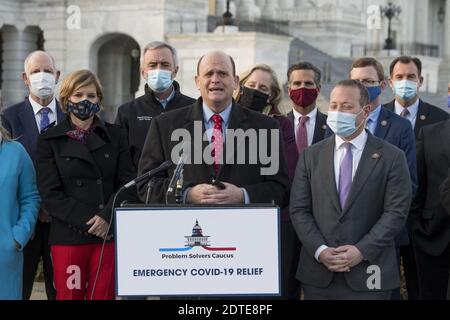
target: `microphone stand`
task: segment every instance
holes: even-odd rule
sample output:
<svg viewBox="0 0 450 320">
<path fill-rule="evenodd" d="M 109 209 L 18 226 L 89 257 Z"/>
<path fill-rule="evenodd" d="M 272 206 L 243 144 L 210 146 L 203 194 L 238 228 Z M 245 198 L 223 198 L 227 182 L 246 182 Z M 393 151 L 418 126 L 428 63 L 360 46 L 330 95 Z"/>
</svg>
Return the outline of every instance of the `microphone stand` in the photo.
<svg viewBox="0 0 450 320">
<path fill-rule="evenodd" d="M 149 198 L 152 190 L 155 184 L 155 179 L 153 178 L 151 178 L 147 184 L 147 188 L 145 204 L 148 204 L 149 202 Z"/>
<path fill-rule="evenodd" d="M 183 196 L 182 192 L 183 184 L 183 170 L 182 168 L 179 179 L 177 181 L 175 192 L 175 200 L 177 204 L 182 204 L 183 202 Z"/>
</svg>

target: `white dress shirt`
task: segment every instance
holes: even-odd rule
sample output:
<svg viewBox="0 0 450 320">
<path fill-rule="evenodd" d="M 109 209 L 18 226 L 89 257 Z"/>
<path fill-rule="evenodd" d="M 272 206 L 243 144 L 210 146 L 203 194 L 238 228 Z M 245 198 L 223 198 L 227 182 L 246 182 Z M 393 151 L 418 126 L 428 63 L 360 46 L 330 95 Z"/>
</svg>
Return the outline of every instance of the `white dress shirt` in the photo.
<svg viewBox="0 0 450 320">
<path fill-rule="evenodd" d="M 42 106 L 31 98 L 32 97 L 28 97 L 30 103 L 33 109 L 37 126 L 38 132 L 40 129 L 40 125 L 41 117 L 40 110 L 45 107 L 43 106 Z M 50 125 L 53 121 L 56 125 L 57 123 L 57 118 L 56 109 L 57 107 L 55 98 L 53 98 L 49 105 L 45 106 L 51 110 L 48 114 L 49 119 L 49 123 Z"/>
<path fill-rule="evenodd" d="M 418 109 L 420 101 L 418 98 L 417 101 L 415 103 L 408 107 L 407 108 L 409 112 L 410 113 L 406 116 L 404 118 L 410 121 L 414 130 L 415 126 L 416 120 L 417 119 Z M 396 99 L 395 102 L 395 113 L 398 115 L 400 115 L 405 108 L 398 103 Z"/>
<path fill-rule="evenodd" d="M 352 182 L 356 172 L 363 152 L 368 138 L 368 134 L 365 130 L 355 138 L 353 140 L 349 141 L 352 145 L 352 154 L 353 158 L 352 169 Z M 335 135 L 334 165 L 334 169 L 336 186 L 336 190 L 339 190 L 339 183 L 340 167 L 346 151 L 344 144 L 346 141 L 339 137 L 340 136 Z M 319 257 L 323 250 L 329 247 L 325 245 L 321 245 L 315 252 L 315 259 L 320 262 Z"/>
<path fill-rule="evenodd" d="M 317 108 L 314 108 L 310 113 L 305 116 L 309 117 L 310 118 L 306 121 L 305 125 L 307 132 L 307 138 L 308 146 L 311 146 L 313 141 L 314 134 L 316 121 L 317 113 Z M 298 112 L 294 109 L 293 110 L 294 118 L 295 134 L 296 142 L 297 140 L 297 133 L 298 127 L 300 124 L 299 120 L 303 115 Z"/>
</svg>

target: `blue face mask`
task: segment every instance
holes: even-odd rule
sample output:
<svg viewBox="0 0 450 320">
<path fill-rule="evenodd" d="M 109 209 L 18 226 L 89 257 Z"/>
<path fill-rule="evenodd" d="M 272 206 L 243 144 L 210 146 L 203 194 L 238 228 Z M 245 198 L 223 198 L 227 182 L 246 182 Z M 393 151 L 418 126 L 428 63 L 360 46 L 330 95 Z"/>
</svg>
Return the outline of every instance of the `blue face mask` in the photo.
<svg viewBox="0 0 450 320">
<path fill-rule="evenodd" d="M 370 102 L 371 103 L 377 99 L 380 95 L 382 91 L 381 90 L 381 86 L 373 86 L 371 87 L 366 87 L 367 91 L 368 90 Z"/>
<path fill-rule="evenodd" d="M 450 109 L 450 94 L 448 94 L 448 106 Z"/>
<path fill-rule="evenodd" d="M 155 69 L 157 70 L 152 70 L 148 72 L 147 77 L 147 83 L 152 90 L 158 92 L 163 92 L 170 88 L 173 82 L 172 76 L 172 72 L 168 70 L 160 69 Z"/>
<path fill-rule="evenodd" d="M 340 137 L 345 138 L 351 136 L 364 124 L 364 120 L 357 128 L 356 123 L 356 119 L 363 111 L 362 109 L 361 112 L 357 114 L 354 114 L 336 111 L 329 111 L 328 113 L 327 124 L 334 133 Z"/>
<path fill-rule="evenodd" d="M 417 94 L 417 83 L 412 81 L 406 80 L 403 80 L 399 81 L 394 81 L 394 89 L 393 87 L 394 94 L 403 100 L 410 100 L 416 96 Z"/>
</svg>

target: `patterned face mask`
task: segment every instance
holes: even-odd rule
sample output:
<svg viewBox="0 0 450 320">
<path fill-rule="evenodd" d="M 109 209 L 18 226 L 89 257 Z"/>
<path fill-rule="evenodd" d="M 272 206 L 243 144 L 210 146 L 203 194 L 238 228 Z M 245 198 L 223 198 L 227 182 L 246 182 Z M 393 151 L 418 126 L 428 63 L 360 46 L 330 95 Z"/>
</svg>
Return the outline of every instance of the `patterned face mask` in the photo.
<svg viewBox="0 0 450 320">
<path fill-rule="evenodd" d="M 67 104 L 67 108 L 68 112 L 73 114 L 74 116 L 83 121 L 86 120 L 95 114 L 100 111 L 100 107 L 98 103 L 93 103 L 86 99 L 77 103 L 73 103 L 69 101 Z"/>
</svg>

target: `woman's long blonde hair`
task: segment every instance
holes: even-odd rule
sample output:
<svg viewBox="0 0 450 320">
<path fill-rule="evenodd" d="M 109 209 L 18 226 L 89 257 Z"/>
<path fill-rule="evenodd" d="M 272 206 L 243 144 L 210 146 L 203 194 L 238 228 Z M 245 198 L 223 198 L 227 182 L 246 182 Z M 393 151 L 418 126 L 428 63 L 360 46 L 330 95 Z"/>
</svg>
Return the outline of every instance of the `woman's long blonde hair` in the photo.
<svg viewBox="0 0 450 320">
<path fill-rule="evenodd" d="M 0 125 L 0 142 L 6 141 L 10 141 L 12 140 L 10 135 L 8 131 L 6 129 L 5 130 L 1 124 Z"/>
</svg>

